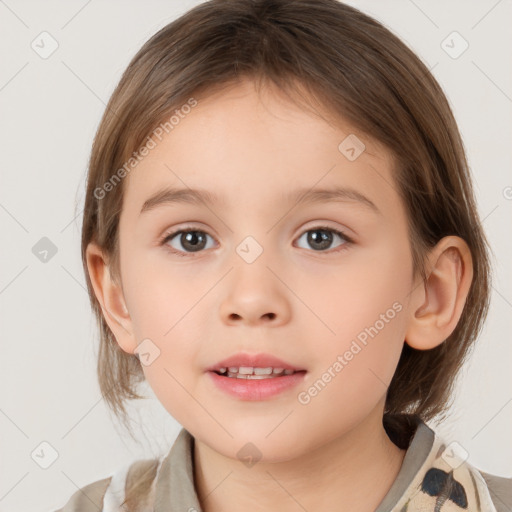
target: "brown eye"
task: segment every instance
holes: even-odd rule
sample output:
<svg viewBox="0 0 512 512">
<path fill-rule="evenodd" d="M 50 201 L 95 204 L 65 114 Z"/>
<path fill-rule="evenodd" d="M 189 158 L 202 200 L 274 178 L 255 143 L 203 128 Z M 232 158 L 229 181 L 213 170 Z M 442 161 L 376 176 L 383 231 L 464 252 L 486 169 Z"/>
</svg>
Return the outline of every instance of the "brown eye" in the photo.
<svg viewBox="0 0 512 512">
<path fill-rule="evenodd" d="M 319 226 L 304 232 L 299 239 L 306 235 L 306 243 L 317 252 L 327 252 L 324 250 L 332 248 L 333 241 L 337 237 L 344 242 L 335 247 L 337 247 L 346 245 L 351 242 L 350 238 L 345 235 L 342 232 L 329 227 Z"/>
<path fill-rule="evenodd" d="M 170 245 L 175 253 L 182 255 L 182 253 L 191 253 L 198 252 L 206 248 L 208 234 L 203 231 L 195 229 L 186 229 L 177 231 L 166 236 L 162 242 L 162 245 Z M 174 245 L 169 244 L 172 241 Z"/>
</svg>

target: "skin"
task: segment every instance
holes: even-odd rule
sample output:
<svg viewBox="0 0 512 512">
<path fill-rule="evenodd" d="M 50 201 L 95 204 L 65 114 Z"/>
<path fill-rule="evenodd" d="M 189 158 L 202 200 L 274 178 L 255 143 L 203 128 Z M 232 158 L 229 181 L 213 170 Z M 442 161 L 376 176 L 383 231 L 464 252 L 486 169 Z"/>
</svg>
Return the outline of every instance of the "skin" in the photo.
<svg viewBox="0 0 512 512">
<path fill-rule="evenodd" d="M 405 210 L 394 185 L 392 173 L 393 159 L 383 146 L 359 133 L 367 148 L 355 161 L 349 161 L 337 147 L 353 129 L 342 121 L 332 123 L 288 100 L 280 91 L 266 87 L 259 94 L 248 80 L 201 100 L 125 179 L 125 196 L 120 221 L 121 282 L 110 275 L 107 259 L 95 244 L 88 245 L 87 260 L 92 283 L 106 319 L 121 348 L 132 355 L 147 337 L 161 353 L 149 366 L 142 365 L 147 380 L 166 410 L 195 437 L 194 479 L 204 512 L 218 512 L 235 503 L 238 509 L 264 511 L 332 510 L 375 511 L 396 478 L 406 453 L 391 442 L 382 425 L 386 390 L 393 376 L 404 342 L 422 351 L 441 344 L 457 326 L 472 279 L 472 259 L 466 243 L 456 236 L 444 237 L 428 255 L 429 279 L 424 283 L 413 273 Z M 270 353 L 307 371 L 303 385 L 262 401 L 244 401 L 226 395 L 212 384 L 205 368 L 239 351 Z M 314 384 L 365 328 L 371 326 L 397 301 L 401 309 L 307 405 L 298 402 L 297 395 Z M 329 187 L 333 185 L 353 187 L 371 199 L 381 212 L 377 214 L 354 201 L 296 206 L 278 199 L 282 193 L 299 188 Z M 161 187 L 168 186 L 204 188 L 223 196 L 225 202 L 213 205 L 166 204 L 138 216 L 144 201 Z M 207 241 L 201 252 L 192 252 L 179 235 L 165 245 L 185 254 L 185 258 L 173 254 L 157 241 L 166 233 L 187 227 L 201 230 Z M 308 241 L 308 230 L 324 225 L 343 231 L 354 240 L 349 244 L 333 233 L 331 245 L 322 249 Z M 235 250 L 246 236 L 252 236 L 264 251 L 249 265 Z M 261 452 L 261 459 L 251 468 L 241 462 L 236 453 L 249 441 Z"/>
</svg>

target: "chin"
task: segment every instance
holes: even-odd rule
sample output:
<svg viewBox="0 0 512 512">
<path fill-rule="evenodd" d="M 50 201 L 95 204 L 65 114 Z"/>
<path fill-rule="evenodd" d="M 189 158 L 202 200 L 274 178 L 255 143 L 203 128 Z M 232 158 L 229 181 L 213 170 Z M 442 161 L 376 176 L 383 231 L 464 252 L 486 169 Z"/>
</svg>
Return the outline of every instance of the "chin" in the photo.
<svg viewBox="0 0 512 512">
<path fill-rule="evenodd" d="M 264 431 L 253 428 L 249 429 L 245 427 L 238 431 L 232 428 L 229 430 L 233 438 L 214 436 L 216 437 L 211 439 L 205 438 L 211 448 L 227 457 L 245 462 L 248 468 L 255 463 L 274 463 L 285 462 L 293 459 L 300 455 L 300 438 L 291 437 L 285 428 L 279 432 L 276 431 L 267 436 L 268 432 L 272 432 L 272 428 Z"/>
</svg>

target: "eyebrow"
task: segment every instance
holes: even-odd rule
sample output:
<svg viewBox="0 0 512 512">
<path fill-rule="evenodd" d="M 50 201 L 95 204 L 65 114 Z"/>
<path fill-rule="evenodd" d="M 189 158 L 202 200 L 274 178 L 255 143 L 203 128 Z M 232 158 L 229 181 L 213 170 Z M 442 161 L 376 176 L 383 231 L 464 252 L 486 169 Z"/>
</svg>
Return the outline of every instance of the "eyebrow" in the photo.
<svg viewBox="0 0 512 512">
<path fill-rule="evenodd" d="M 318 203 L 339 202 L 354 202 L 372 211 L 377 214 L 382 214 L 373 201 L 357 190 L 349 187 L 333 187 L 322 189 L 297 189 L 284 195 L 282 199 L 290 203 L 297 203 L 297 205 L 302 205 Z M 139 216 L 143 213 L 154 209 L 161 206 L 179 203 L 197 205 L 202 203 L 209 206 L 213 206 L 220 203 L 225 204 L 224 199 L 209 191 L 204 189 L 178 188 L 167 187 L 156 192 L 145 201 L 142 207 Z"/>
</svg>

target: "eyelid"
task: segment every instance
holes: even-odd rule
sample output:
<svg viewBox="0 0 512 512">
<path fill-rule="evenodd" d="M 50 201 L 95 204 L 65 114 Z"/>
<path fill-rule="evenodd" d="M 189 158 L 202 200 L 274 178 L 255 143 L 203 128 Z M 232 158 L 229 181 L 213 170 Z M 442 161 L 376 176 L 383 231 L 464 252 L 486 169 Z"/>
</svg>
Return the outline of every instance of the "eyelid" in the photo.
<svg viewBox="0 0 512 512">
<path fill-rule="evenodd" d="M 343 236 L 349 239 L 353 242 L 355 241 L 355 235 L 353 230 L 345 226 L 337 224 L 338 225 L 329 225 L 334 221 L 324 220 L 320 219 L 306 223 L 306 225 L 300 232 L 301 236 L 304 232 L 316 229 L 324 229 L 328 230 L 337 231 L 343 234 Z"/>
<path fill-rule="evenodd" d="M 214 235 L 211 235 L 208 229 L 199 226 L 186 225 L 180 226 L 172 228 L 166 229 L 163 234 L 159 237 L 157 241 L 157 245 L 163 244 L 166 239 L 172 236 L 182 232 L 190 231 L 194 231 L 203 232 L 215 239 Z"/>
</svg>

